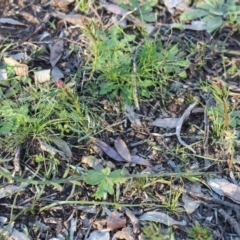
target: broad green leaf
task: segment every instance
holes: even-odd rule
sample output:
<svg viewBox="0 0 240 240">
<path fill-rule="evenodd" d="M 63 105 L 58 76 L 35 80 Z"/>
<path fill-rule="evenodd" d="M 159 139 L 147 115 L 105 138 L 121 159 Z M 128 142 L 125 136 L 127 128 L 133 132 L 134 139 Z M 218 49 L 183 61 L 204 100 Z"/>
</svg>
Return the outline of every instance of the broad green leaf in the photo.
<svg viewBox="0 0 240 240">
<path fill-rule="evenodd" d="M 238 5 L 230 5 L 232 6 L 228 6 L 228 14 L 240 14 L 240 6 Z"/>
<path fill-rule="evenodd" d="M 0 129 L 0 134 L 7 134 L 11 132 L 13 125 L 9 123 L 2 123 L 4 124 L 0 124 L 2 125 Z"/>
<path fill-rule="evenodd" d="M 107 176 L 111 173 L 111 169 L 108 167 L 105 168 L 100 171 L 102 172 L 104 176 Z"/>
<path fill-rule="evenodd" d="M 101 198 L 105 199 L 107 198 L 107 194 L 108 192 L 105 185 L 105 181 L 102 181 L 99 185 L 97 189 L 97 190 L 94 195 L 96 199 L 103 199 Z"/>
<path fill-rule="evenodd" d="M 113 183 L 110 179 L 106 178 L 105 180 L 100 183 L 97 189 L 97 190 L 94 195 L 97 199 L 101 199 L 101 198 L 105 199 L 107 198 L 107 194 L 108 192 L 111 196 L 112 195 L 114 194 Z"/>
<path fill-rule="evenodd" d="M 147 22 L 155 22 L 157 19 L 157 17 L 155 13 L 149 12 L 151 13 L 144 13 L 142 16 L 143 20 Z"/>
<path fill-rule="evenodd" d="M 101 182 L 105 179 L 105 177 L 102 172 L 98 172 L 93 170 L 89 170 L 86 177 L 84 181 L 88 184 L 93 185 L 99 184 Z"/>
<path fill-rule="evenodd" d="M 208 11 L 211 9 L 213 9 L 211 10 L 215 9 L 215 5 L 210 4 L 205 2 L 205 1 L 201 2 L 197 2 L 196 7 L 196 8 Z"/>
<path fill-rule="evenodd" d="M 205 10 L 198 9 L 194 9 L 194 10 L 187 11 L 183 13 L 180 17 L 180 21 L 187 21 L 192 20 L 206 16 L 210 13 L 209 12 Z"/>
<path fill-rule="evenodd" d="M 111 172 L 109 176 L 113 177 L 111 178 L 114 183 L 122 183 L 126 181 L 128 179 L 121 177 L 121 175 L 125 175 L 128 174 L 127 170 L 123 170 L 125 169 L 121 170 L 116 170 L 112 172 Z"/>
<path fill-rule="evenodd" d="M 202 20 L 206 23 L 207 28 L 207 32 L 210 33 L 211 33 L 216 30 L 223 25 L 223 21 L 222 17 L 218 17 L 210 18 L 212 17 L 207 17 Z"/>
<path fill-rule="evenodd" d="M 179 73 L 179 76 L 182 78 L 186 78 L 187 76 L 187 75 L 186 71 L 182 71 L 184 72 Z"/>
<path fill-rule="evenodd" d="M 230 113 L 231 118 L 232 117 L 235 117 L 240 118 L 240 111 L 238 110 L 236 111 L 234 111 Z"/>
</svg>

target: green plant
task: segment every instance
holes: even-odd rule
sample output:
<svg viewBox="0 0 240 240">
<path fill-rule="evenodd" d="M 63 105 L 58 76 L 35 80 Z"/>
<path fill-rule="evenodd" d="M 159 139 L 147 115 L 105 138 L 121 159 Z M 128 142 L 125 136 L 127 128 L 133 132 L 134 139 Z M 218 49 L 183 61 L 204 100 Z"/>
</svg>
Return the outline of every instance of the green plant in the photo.
<svg viewBox="0 0 240 240">
<path fill-rule="evenodd" d="M 231 24 L 240 24 L 240 5 L 237 5 L 238 1 L 236 0 L 203 0 L 205 1 L 197 2 L 196 5 L 196 9 L 190 10 L 185 12 L 180 16 L 180 20 L 183 21 L 187 21 L 201 18 L 204 23 L 206 24 L 206 28 L 209 33 L 211 33 L 219 28 L 224 25 Z"/>
<path fill-rule="evenodd" d="M 210 88 L 211 92 L 216 103 L 214 107 L 210 107 L 208 112 L 209 116 L 209 117 L 212 121 L 213 131 L 218 137 L 223 136 L 223 132 L 226 130 L 229 130 L 230 126 L 229 104 L 228 100 L 229 90 L 228 88 L 219 81 L 211 84 Z"/>
<path fill-rule="evenodd" d="M 188 239 L 191 240 L 212 240 L 212 236 L 210 230 L 206 227 L 202 227 L 198 224 L 196 224 L 192 226 L 192 228 L 187 229 Z"/>
<path fill-rule="evenodd" d="M 81 12 L 87 13 L 89 8 L 89 2 L 91 1 L 87 0 L 76 0 L 76 3 L 78 7 Z"/>
<path fill-rule="evenodd" d="M 128 173 L 126 169 L 120 170 L 116 170 L 111 172 L 111 170 L 108 166 L 100 171 L 90 170 L 87 172 L 87 176 L 84 180 L 87 184 L 92 185 L 98 185 L 97 189 L 94 195 L 96 199 L 105 199 L 107 198 L 107 194 L 113 195 L 114 193 L 114 185 L 116 184 L 123 183 L 128 179 L 124 178 L 121 178 L 121 175 L 125 175 Z"/>
<path fill-rule="evenodd" d="M 128 11 L 134 11 L 133 14 L 137 16 L 140 16 L 144 21 L 149 22 L 154 22 L 157 20 L 157 16 L 153 11 L 153 7 L 157 5 L 159 1 L 155 0 L 131 0 L 127 1 L 117 0 L 116 2 L 123 8 L 127 10 Z"/>
<path fill-rule="evenodd" d="M 109 94 L 113 97 L 120 95 L 124 102 L 129 102 L 133 101 L 133 84 L 132 79 L 133 75 L 132 54 L 134 47 L 135 35 L 125 34 L 122 29 L 117 26 L 115 26 L 107 32 L 101 31 L 97 33 L 97 43 L 98 55 L 96 63 L 96 70 L 99 74 L 98 81 L 101 82 L 100 87 L 100 94 L 103 95 Z M 186 75 L 185 71 L 181 71 L 181 68 L 189 65 L 188 61 L 183 59 L 183 55 L 178 48 L 178 45 L 170 45 L 172 44 L 165 45 L 160 41 L 156 40 L 152 42 L 147 39 L 141 47 L 140 47 L 138 55 L 136 59 L 137 69 L 138 69 L 136 74 L 138 91 L 140 96 L 148 98 L 157 94 L 159 94 L 159 89 L 167 83 L 170 77 L 177 73 L 178 77 L 185 77 Z"/>
<path fill-rule="evenodd" d="M 174 240 L 175 238 L 171 228 L 168 228 L 166 233 L 163 233 L 163 232 L 160 225 L 158 226 L 157 224 L 153 223 L 150 222 L 141 229 L 143 233 L 146 240 Z"/>
</svg>

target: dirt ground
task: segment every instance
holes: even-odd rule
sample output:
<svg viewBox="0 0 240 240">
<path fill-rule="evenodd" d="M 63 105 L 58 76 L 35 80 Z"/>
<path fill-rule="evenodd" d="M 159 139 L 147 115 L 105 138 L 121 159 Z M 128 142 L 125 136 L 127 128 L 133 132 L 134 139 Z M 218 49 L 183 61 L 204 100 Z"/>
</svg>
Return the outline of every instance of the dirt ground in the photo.
<svg viewBox="0 0 240 240">
<path fill-rule="evenodd" d="M 212 133 L 212 121 L 205 112 L 217 103 L 208 91 L 204 92 L 204 83 L 215 84 L 221 89 L 223 83 L 229 87 L 228 99 L 229 107 L 235 111 L 240 110 L 239 100 L 240 92 L 239 65 L 240 32 L 227 27 L 222 28 L 212 37 L 208 32 L 163 27 L 159 28 L 155 36 L 166 45 L 169 41 L 173 44 L 177 43 L 180 49 L 189 53 L 188 58 L 191 64 L 183 67 L 188 76 L 176 82 L 172 79 L 161 87 L 150 86 L 149 92 L 160 92 L 152 97 L 139 99 L 139 110 L 129 110 L 128 114 L 122 111 L 124 104 L 120 95 L 110 100 L 108 94 L 97 95 L 98 85 L 94 82 L 101 75 L 97 70 L 87 69 L 89 51 L 88 42 L 83 29 L 77 25 L 93 19 L 107 26 L 115 14 L 105 8 L 97 1 L 93 3 L 87 13 L 80 12 L 75 2 L 34 0 L 30 1 L 19 0 L 11 1 L 0 0 L 0 21 L 1 65 L 3 65 L 4 52 L 9 55 L 24 54 L 30 57 L 27 62 L 29 77 L 34 82 L 34 71 L 38 69 L 51 69 L 54 64 L 60 69 L 63 75 L 61 85 L 64 90 L 66 85 L 74 77 L 73 91 L 82 99 L 95 115 L 101 117 L 101 124 L 88 136 L 82 136 L 81 142 L 78 135 L 66 135 L 63 139 L 71 148 L 71 157 L 66 160 L 61 154 L 56 153 L 55 160 L 60 162 L 56 170 L 52 168 L 48 178 L 43 177 L 48 170 L 44 161 L 39 165 L 33 156 L 43 152 L 42 142 L 31 136 L 10 149 L 4 139 L 10 139 L 2 135 L 0 166 L 1 188 L 6 192 L 6 185 L 18 186 L 24 178 L 22 190 L 10 196 L 0 198 L 0 222 L 2 239 L 109 239 L 187 239 L 189 229 L 197 223 L 203 228 L 209 227 L 212 238 L 201 238 L 202 231 L 195 239 L 240 239 L 240 222 L 239 161 L 240 157 L 239 138 L 239 124 L 234 127 L 237 136 L 233 151 L 229 152 L 227 142 L 232 140 L 226 136 L 217 136 Z M 91 183 L 90 169 L 94 169 L 93 176 L 99 170 L 98 165 L 106 166 L 126 177 L 126 181 L 116 180 L 114 187 L 115 194 L 108 194 L 106 198 L 97 199 L 97 185 Z M 212 191 L 209 180 L 218 178 L 224 180 L 230 193 Z M 126 34 L 135 34 L 139 45 L 144 42 L 134 22 L 127 19 Z M 168 12 L 159 16 L 157 22 L 151 25 L 156 26 L 160 23 L 169 24 L 179 16 L 178 10 L 173 16 Z M 50 55 L 50 48 L 59 40 L 63 41 L 63 52 L 59 60 Z M 0 81 L 0 87 L 6 97 L 13 87 L 4 85 L 4 81 Z M 181 126 L 173 128 L 169 125 L 171 120 L 174 126 L 176 118 L 183 119 Z M 15 172 L 14 160 L 18 155 L 21 172 Z M 166 127 L 160 127 L 161 119 L 169 118 Z M 14 102 L 21 97 L 21 93 L 8 98 Z M 12 231 L 17 231 L 16 235 L 7 231 L 6 226 L 11 226 Z M 88 180 L 80 181 L 88 171 Z M 175 133 L 180 127 L 181 140 Z M 164 9 L 163 3 L 158 3 L 159 9 Z M 132 162 L 126 162 L 128 152 Z M 79 18 L 67 15 L 72 13 L 77 14 Z M 72 50 L 74 45 L 78 47 L 79 51 Z M 224 43 L 224 52 L 219 46 Z M 51 184 L 52 179 L 56 179 L 56 184 Z M 234 62 L 235 70 L 230 74 Z M 142 230 L 145 225 L 148 234 Z M 47 149 L 44 156 L 49 157 Z M 12 180 L 6 176 L 9 172 Z M 183 44 L 186 40 L 190 45 Z M 92 92 L 86 89 L 92 87 Z M 122 169 L 127 169 L 123 174 Z"/>
</svg>

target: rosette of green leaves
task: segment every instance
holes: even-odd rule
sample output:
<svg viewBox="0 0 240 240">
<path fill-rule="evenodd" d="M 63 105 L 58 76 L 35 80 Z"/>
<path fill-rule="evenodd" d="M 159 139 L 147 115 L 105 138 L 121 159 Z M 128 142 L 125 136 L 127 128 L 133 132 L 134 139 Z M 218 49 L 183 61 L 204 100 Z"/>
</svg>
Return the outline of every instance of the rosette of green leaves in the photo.
<svg viewBox="0 0 240 240">
<path fill-rule="evenodd" d="M 185 12 L 180 16 L 180 20 L 184 22 L 184 21 L 188 21 L 197 19 L 201 19 L 206 25 L 207 32 L 211 33 L 216 30 L 220 28 L 221 26 L 229 24 L 240 24 L 240 5 L 237 5 L 238 0 L 227 0 L 225 3 L 225 0 L 206 0 L 204 1 L 198 2 L 196 5 L 196 9 L 193 9 Z"/>
</svg>

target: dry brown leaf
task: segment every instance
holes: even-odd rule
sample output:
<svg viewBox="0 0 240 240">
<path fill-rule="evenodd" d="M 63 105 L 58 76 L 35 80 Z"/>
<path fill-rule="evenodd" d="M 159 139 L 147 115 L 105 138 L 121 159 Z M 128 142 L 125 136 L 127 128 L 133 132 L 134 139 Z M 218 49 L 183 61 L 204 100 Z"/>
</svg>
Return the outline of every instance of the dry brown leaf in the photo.
<svg viewBox="0 0 240 240">
<path fill-rule="evenodd" d="M 51 77 L 50 74 L 51 70 L 49 69 L 45 70 L 42 70 L 34 72 L 34 76 L 35 82 L 42 83 L 44 83 L 50 81 Z"/>
<path fill-rule="evenodd" d="M 140 220 L 148 221 L 159 222 L 165 225 L 170 226 L 175 225 L 186 226 L 186 221 L 184 220 L 180 222 L 181 221 L 176 221 L 172 218 L 166 214 L 164 213 L 153 211 L 151 212 L 147 212 L 140 216 Z"/>
<path fill-rule="evenodd" d="M 107 229 L 109 229 L 111 231 L 117 229 L 122 228 L 126 226 L 126 218 L 121 218 L 114 212 L 113 211 L 107 219 Z"/>
<path fill-rule="evenodd" d="M 72 158 L 73 154 L 72 156 L 72 152 L 70 148 L 66 142 L 62 139 L 56 136 L 52 136 L 54 135 L 50 136 L 49 135 L 49 140 L 55 144 L 58 148 L 60 151 L 64 152 L 65 156 L 68 158 Z"/>
<path fill-rule="evenodd" d="M 0 23 L 6 24 L 4 23 L 8 24 L 15 25 L 18 25 L 24 26 L 26 25 L 18 21 L 11 18 L 0 18 Z"/>
<path fill-rule="evenodd" d="M 83 23 L 83 19 L 88 19 L 88 18 L 82 15 L 78 14 L 66 14 L 59 12 L 55 12 L 57 13 L 52 13 L 51 15 L 58 18 L 68 22 L 74 25 L 76 25 L 81 26 Z M 91 18 L 92 21 L 95 21 L 93 20 L 95 19 Z"/>
<path fill-rule="evenodd" d="M 87 240 L 110 240 L 110 237 L 109 230 L 103 229 L 105 230 L 96 230 L 92 232 L 88 238 L 85 239 Z"/>
<path fill-rule="evenodd" d="M 190 114 L 193 109 L 197 104 L 198 103 L 197 101 L 192 104 L 185 110 L 183 114 L 179 119 L 177 123 L 176 129 L 176 133 L 178 140 L 182 145 L 186 147 L 194 153 L 195 153 L 195 150 L 190 146 L 185 143 L 181 138 L 180 134 L 182 126 L 185 120 L 188 119 Z"/>
<path fill-rule="evenodd" d="M 142 124 L 139 118 L 140 115 L 134 112 L 134 110 L 132 106 L 130 106 L 126 105 L 125 108 L 126 108 L 126 112 L 125 113 L 129 120 L 132 124 L 138 127 L 142 127 Z"/>
<path fill-rule="evenodd" d="M 123 239 L 128 240 L 135 240 L 135 237 L 133 231 L 131 227 L 127 227 L 125 228 L 124 228 L 120 231 L 116 232 L 118 233 L 115 233 L 112 239 L 113 240 Z"/>
<path fill-rule="evenodd" d="M 58 40 L 53 46 L 51 49 L 50 54 L 50 62 L 52 67 L 54 67 L 61 57 L 64 49 L 63 48 L 64 43 L 63 40 Z"/>
<path fill-rule="evenodd" d="M 174 8 L 179 9 L 177 10 L 185 11 L 189 9 L 189 5 L 187 0 L 163 0 L 163 1 L 165 5 L 168 9 L 170 13 L 174 14 Z"/>
<path fill-rule="evenodd" d="M 124 159 L 128 162 L 131 162 L 131 156 L 128 148 L 125 142 L 119 137 L 114 141 L 114 146 L 117 151 L 123 159 Z"/>
<path fill-rule="evenodd" d="M 3 58 L 5 63 L 9 65 L 14 67 L 14 70 L 17 76 L 28 76 L 28 66 L 26 64 L 22 64 L 17 61 L 14 59 L 10 57 L 5 57 Z"/>
<path fill-rule="evenodd" d="M 125 162 L 126 160 L 121 157 L 120 154 L 111 147 L 104 142 L 99 139 L 96 139 L 95 142 L 100 148 L 103 152 L 105 152 L 108 156 L 117 161 L 121 162 Z"/>
<path fill-rule="evenodd" d="M 151 164 L 145 159 L 137 155 L 133 155 L 131 159 L 131 163 L 139 164 L 140 165 L 151 166 Z"/>
<path fill-rule="evenodd" d="M 160 119 L 157 119 L 151 123 L 151 125 L 163 128 L 176 128 L 178 120 L 180 119 L 178 118 L 162 118 L 164 119 L 158 118 Z"/>
<path fill-rule="evenodd" d="M 75 1 L 76 0 L 55 0 L 57 1 L 53 1 L 52 5 L 55 7 L 62 8 L 63 9 L 67 9 L 68 8 L 68 4 L 69 5 Z"/>
<path fill-rule="evenodd" d="M 233 201 L 239 204 L 240 204 L 240 186 L 237 185 L 229 182 L 228 180 L 219 178 L 214 178 L 216 179 L 210 179 L 208 182 L 208 183 L 212 189 L 216 192 L 221 195 L 223 195 L 229 198 Z"/>
</svg>

